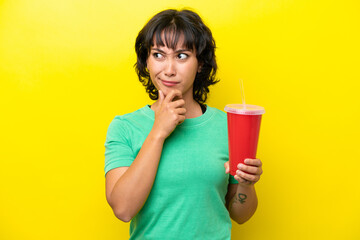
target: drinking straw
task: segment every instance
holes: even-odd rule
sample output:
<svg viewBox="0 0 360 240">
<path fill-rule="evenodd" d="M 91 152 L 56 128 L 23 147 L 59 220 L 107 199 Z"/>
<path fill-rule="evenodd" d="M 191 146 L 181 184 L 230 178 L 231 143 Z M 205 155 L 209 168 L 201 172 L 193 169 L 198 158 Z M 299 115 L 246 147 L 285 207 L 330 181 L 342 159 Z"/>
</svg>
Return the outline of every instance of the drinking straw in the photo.
<svg viewBox="0 0 360 240">
<path fill-rule="evenodd" d="M 240 85 L 240 89 L 242 101 L 243 109 L 246 109 L 245 98 L 244 88 L 243 84 L 243 80 L 241 79 L 239 79 Z"/>
</svg>

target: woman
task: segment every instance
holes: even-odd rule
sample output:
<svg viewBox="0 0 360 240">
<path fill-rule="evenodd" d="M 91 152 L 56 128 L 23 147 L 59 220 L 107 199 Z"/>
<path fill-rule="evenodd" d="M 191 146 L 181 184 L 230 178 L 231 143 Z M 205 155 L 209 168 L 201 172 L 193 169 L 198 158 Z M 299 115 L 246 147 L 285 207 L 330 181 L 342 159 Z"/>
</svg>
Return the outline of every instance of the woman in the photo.
<svg viewBox="0 0 360 240">
<path fill-rule="evenodd" d="M 260 159 L 247 159 L 244 165 L 239 165 L 236 177 L 229 175 L 226 113 L 205 105 L 210 86 L 216 83 L 215 76 L 217 68 L 215 57 L 215 44 L 211 32 L 198 15 L 191 10 L 165 10 L 154 16 L 139 33 L 135 46 L 137 57 L 136 70 L 140 80 L 145 87 L 151 99 L 157 100 L 152 106 L 148 105 L 134 112 L 115 117 L 109 126 L 105 146 L 106 197 L 117 218 L 125 222 L 131 221 L 130 228 L 130 239 L 230 239 L 231 229 L 231 218 L 238 223 L 246 222 L 256 211 L 257 201 L 254 185 L 259 179 L 262 172 Z"/>
</svg>

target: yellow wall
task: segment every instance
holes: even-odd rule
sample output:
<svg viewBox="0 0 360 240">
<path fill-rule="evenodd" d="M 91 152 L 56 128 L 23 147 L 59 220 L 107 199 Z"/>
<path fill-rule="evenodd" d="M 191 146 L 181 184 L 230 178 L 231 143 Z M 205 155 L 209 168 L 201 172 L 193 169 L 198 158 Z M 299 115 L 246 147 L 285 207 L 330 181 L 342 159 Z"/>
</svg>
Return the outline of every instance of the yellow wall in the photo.
<svg viewBox="0 0 360 240">
<path fill-rule="evenodd" d="M 243 225 L 233 225 L 233 239 L 360 239 L 359 142 L 359 54 L 359 2 L 355 0 L 339 1 L 276 0 L 168 1 L 93 1 L 5 0 L 0 2 L 0 198 L 0 239 L 127 239 L 129 225 L 118 221 L 105 201 L 104 178 L 104 144 L 107 127 L 114 116 L 135 110 L 150 102 L 132 67 L 135 62 L 134 43 L 137 33 L 150 17 L 164 8 L 180 8 L 188 6 L 199 12 L 212 31 L 217 42 L 218 76 L 222 81 L 211 89 L 209 105 L 222 109 L 228 103 L 240 102 L 238 78 L 244 79 L 247 103 L 264 106 L 266 110 L 263 120 L 259 144 L 258 157 L 264 162 L 264 173 L 257 187 L 259 202 L 258 210 L 251 220 Z"/>
</svg>

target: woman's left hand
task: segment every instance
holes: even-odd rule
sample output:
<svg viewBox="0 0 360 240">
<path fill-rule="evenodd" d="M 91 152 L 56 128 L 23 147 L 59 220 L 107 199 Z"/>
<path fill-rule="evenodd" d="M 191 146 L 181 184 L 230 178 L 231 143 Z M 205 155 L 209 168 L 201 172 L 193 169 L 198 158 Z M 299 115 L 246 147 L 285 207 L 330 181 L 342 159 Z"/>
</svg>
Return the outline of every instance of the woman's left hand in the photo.
<svg viewBox="0 0 360 240">
<path fill-rule="evenodd" d="M 259 181 L 261 174 L 263 173 L 262 168 L 262 163 L 260 159 L 250 159 L 248 158 L 244 160 L 245 165 L 241 163 L 237 165 L 238 169 L 236 172 L 236 174 L 234 177 L 239 183 L 240 184 L 246 186 L 252 185 Z M 228 161 L 224 164 L 226 170 L 226 174 L 230 172 L 229 164 L 229 161 Z"/>
</svg>

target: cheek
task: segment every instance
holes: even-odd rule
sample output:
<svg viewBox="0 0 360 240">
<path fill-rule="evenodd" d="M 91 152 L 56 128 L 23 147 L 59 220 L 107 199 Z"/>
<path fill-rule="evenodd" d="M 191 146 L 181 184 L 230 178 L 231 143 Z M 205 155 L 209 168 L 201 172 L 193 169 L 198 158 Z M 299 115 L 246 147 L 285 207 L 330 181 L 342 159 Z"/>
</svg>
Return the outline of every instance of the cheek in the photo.
<svg viewBox="0 0 360 240">
<path fill-rule="evenodd" d="M 156 76 L 159 71 L 159 64 L 155 64 L 151 61 L 149 61 L 147 62 L 147 66 L 150 76 L 152 77 Z"/>
<path fill-rule="evenodd" d="M 155 68 L 149 67 L 148 66 L 149 76 L 150 74 L 150 79 L 153 84 L 156 88 L 157 89 L 159 89 L 159 87 L 156 81 L 156 77 L 157 75 L 155 70 L 153 69 Z"/>
<path fill-rule="evenodd" d="M 196 64 L 192 64 L 190 65 L 184 69 L 184 73 L 186 74 L 188 78 L 195 79 L 195 77 L 197 73 L 197 71 L 198 69 Z"/>
</svg>

